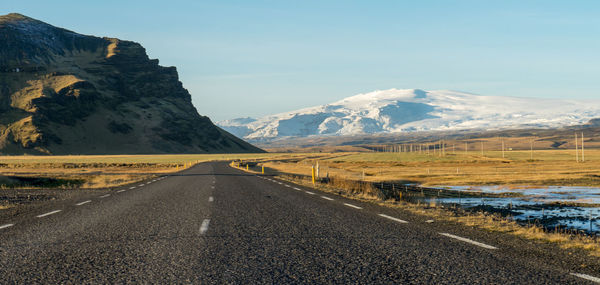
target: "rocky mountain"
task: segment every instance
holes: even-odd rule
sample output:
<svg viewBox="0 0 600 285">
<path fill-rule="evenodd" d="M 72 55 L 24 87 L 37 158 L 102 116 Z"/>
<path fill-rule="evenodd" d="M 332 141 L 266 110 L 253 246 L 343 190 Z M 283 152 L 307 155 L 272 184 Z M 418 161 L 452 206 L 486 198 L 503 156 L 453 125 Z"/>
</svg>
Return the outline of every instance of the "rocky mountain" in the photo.
<svg viewBox="0 0 600 285">
<path fill-rule="evenodd" d="M 179 80 L 176 68 L 160 66 L 158 60 L 148 58 L 144 48 L 138 43 L 116 39 L 83 35 L 47 24 L 19 14 L 0 15 L 0 107 L 0 154 L 103 154 L 256 152 L 262 151 L 215 126 L 207 117 L 199 115 L 192 103 L 190 95 Z"/>
<path fill-rule="evenodd" d="M 526 98 L 491 96 L 481 96 L 468 93 L 444 90 L 430 91 L 415 89 L 398 90 L 391 89 L 352 96 L 333 103 L 264 117 L 259 119 L 246 118 L 222 121 L 217 124 L 239 137 L 258 142 L 284 138 L 322 136 L 349 136 L 371 134 L 390 134 L 429 131 L 495 130 L 529 128 L 553 128 L 586 123 L 592 119 L 600 117 L 600 101 L 592 102 L 569 100 L 555 100 L 535 98 Z"/>
</svg>

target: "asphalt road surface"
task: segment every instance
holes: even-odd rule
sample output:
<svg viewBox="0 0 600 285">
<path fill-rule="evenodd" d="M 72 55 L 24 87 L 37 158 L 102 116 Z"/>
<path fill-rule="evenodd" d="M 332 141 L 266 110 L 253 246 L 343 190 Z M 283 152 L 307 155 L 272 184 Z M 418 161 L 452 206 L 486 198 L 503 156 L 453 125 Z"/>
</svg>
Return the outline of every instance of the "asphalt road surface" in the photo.
<svg viewBox="0 0 600 285">
<path fill-rule="evenodd" d="M 74 199 L 47 203 L 21 215 L 0 218 L 0 284 L 61 283 L 188 283 L 203 284 L 226 283 L 243 284 L 266 283 L 407 284 L 593 284 L 599 274 L 574 267 L 573 261 L 566 262 L 557 257 L 550 246 L 545 248 L 506 235 L 481 231 L 463 226 L 426 221 L 405 211 L 352 200 L 265 177 L 261 177 L 230 168 L 226 163 L 204 163 L 177 174 L 116 189 L 97 195 L 88 194 Z"/>
</svg>

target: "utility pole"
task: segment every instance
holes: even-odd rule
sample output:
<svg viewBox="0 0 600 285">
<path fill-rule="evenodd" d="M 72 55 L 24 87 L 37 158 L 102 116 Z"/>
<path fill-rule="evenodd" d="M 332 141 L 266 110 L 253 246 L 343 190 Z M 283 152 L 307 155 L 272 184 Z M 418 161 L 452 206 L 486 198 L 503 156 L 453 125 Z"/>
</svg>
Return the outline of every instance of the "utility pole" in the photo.
<svg viewBox="0 0 600 285">
<path fill-rule="evenodd" d="M 531 153 L 530 160 L 533 160 L 533 137 L 531 140 Z"/>
<path fill-rule="evenodd" d="M 576 162 L 579 162 L 579 156 L 578 141 L 578 136 L 576 132 L 575 135 L 575 142 L 576 158 Z"/>
<path fill-rule="evenodd" d="M 484 143 L 485 142 L 481 141 L 481 156 L 484 156 Z"/>
<path fill-rule="evenodd" d="M 443 154 L 444 158 L 446 154 L 446 145 L 445 140 L 442 140 Z"/>
<path fill-rule="evenodd" d="M 584 134 L 582 131 L 581 136 L 581 142 L 582 158 L 582 162 L 585 162 L 585 155 L 584 138 Z"/>
</svg>

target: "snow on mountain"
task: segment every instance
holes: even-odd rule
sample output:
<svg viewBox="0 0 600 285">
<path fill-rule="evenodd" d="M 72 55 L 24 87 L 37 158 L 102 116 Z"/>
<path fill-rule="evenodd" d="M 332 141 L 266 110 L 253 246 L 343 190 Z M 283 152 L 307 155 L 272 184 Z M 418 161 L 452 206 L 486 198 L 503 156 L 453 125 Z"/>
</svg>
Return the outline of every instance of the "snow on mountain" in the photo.
<svg viewBox="0 0 600 285">
<path fill-rule="evenodd" d="M 462 92 L 444 90 L 426 91 L 415 89 L 391 89 L 352 96 L 330 104 L 313 107 L 267 116 L 259 119 L 245 118 L 222 121 L 216 124 L 237 136 L 250 140 L 258 141 L 289 137 L 358 135 L 363 134 L 461 130 L 482 129 L 494 130 L 499 129 L 531 127 L 550 128 L 586 123 L 592 119 L 600 117 L 600 101 L 591 102 L 587 101 L 492 96 L 483 96 Z"/>
</svg>

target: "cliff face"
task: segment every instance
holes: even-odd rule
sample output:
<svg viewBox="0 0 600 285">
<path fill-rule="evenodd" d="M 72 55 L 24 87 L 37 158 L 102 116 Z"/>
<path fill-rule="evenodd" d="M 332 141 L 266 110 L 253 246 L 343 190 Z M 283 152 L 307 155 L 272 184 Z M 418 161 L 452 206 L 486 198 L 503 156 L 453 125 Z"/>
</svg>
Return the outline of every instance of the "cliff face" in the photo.
<svg viewBox="0 0 600 285">
<path fill-rule="evenodd" d="M 0 154 L 98 154 L 253 152 L 262 151 L 217 127 L 206 117 L 199 115 L 191 102 L 191 96 L 179 80 L 175 67 L 164 67 L 147 57 L 145 49 L 137 43 L 110 38 L 101 38 L 74 33 L 18 14 L 0 16 L 0 69 Z"/>
</svg>

